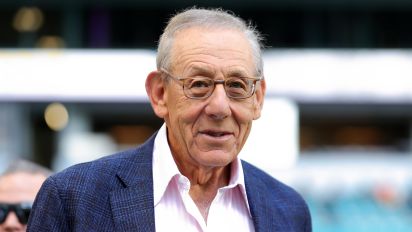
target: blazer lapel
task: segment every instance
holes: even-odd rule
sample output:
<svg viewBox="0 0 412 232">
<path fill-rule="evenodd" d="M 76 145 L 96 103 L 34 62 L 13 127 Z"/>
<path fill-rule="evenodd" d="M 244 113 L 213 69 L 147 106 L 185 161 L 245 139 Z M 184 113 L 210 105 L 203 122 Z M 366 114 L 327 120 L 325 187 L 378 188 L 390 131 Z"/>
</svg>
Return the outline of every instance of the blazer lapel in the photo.
<svg viewBox="0 0 412 232">
<path fill-rule="evenodd" d="M 251 166 L 249 163 L 242 161 L 242 165 L 244 170 L 244 174 L 246 189 L 247 196 L 255 229 L 256 232 L 271 231 L 271 232 L 280 231 L 285 231 L 285 227 L 288 227 L 284 216 L 275 205 L 279 204 L 282 205 L 281 199 L 277 199 L 273 196 L 269 196 L 268 194 L 276 194 L 276 192 L 270 189 L 268 189 L 259 176 L 259 174 L 255 171 L 255 167 Z"/>
<path fill-rule="evenodd" d="M 110 193 L 110 199 L 116 231 L 131 231 L 154 232 L 155 230 L 154 208 L 153 191 L 152 164 L 152 156 L 154 136 L 136 150 L 129 160 L 123 159 L 119 165 L 117 176 L 121 184 L 121 187 L 114 190 Z"/>
<path fill-rule="evenodd" d="M 111 192 L 110 199 L 112 207 L 112 211 L 114 216 L 114 220 L 116 231 L 140 231 L 144 232 L 149 231 L 155 231 L 154 216 L 153 194 L 148 193 L 147 183 L 146 184 L 143 180 L 138 186 L 114 191 Z"/>
</svg>

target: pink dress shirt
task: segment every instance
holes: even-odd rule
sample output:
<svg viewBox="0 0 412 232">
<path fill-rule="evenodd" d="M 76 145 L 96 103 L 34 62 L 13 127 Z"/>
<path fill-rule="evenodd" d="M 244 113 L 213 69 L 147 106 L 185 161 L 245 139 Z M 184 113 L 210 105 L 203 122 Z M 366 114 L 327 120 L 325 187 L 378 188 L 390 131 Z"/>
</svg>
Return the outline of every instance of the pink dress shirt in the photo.
<svg viewBox="0 0 412 232">
<path fill-rule="evenodd" d="M 167 140 L 166 126 L 163 125 L 155 138 L 153 156 L 154 201 L 156 231 L 161 232 L 180 231 L 184 232 L 199 231 L 207 232 L 222 231 L 228 231 L 247 232 L 254 231 L 253 222 L 251 216 L 245 188 L 243 171 L 239 158 L 232 162 L 231 167 L 231 175 L 229 185 L 224 187 L 220 188 L 210 207 L 207 222 L 203 218 L 200 212 L 189 194 L 190 184 L 189 179 L 182 175 L 179 171 L 173 159 Z"/>
</svg>

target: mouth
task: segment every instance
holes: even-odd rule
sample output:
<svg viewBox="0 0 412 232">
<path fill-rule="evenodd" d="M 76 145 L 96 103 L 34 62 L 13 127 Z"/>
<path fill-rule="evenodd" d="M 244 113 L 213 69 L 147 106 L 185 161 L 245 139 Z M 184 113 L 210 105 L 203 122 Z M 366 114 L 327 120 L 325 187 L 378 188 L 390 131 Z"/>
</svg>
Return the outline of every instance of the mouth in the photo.
<svg viewBox="0 0 412 232">
<path fill-rule="evenodd" d="M 207 130 L 199 132 L 204 135 L 216 138 L 221 138 L 226 137 L 232 135 L 232 133 L 225 131 L 218 131 L 210 130 Z"/>
</svg>

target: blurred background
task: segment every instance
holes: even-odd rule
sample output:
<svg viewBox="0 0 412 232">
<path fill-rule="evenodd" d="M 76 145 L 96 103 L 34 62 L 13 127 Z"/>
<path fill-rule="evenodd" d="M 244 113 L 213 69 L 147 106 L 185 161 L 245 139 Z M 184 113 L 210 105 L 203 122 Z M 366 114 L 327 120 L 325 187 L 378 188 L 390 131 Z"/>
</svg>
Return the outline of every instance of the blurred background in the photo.
<svg viewBox="0 0 412 232">
<path fill-rule="evenodd" d="M 278 0 L 232 1 L 198 0 L 195 5 L 205 7 L 223 7 L 254 23 L 265 36 L 267 47 L 264 52 L 265 72 L 268 88 L 262 119 L 255 122 L 250 138 L 241 154 L 243 158 L 261 167 L 275 177 L 295 187 L 309 203 L 313 218 L 314 231 L 410 231 L 412 222 L 412 0 L 322 0 L 308 1 Z M 57 171 L 76 163 L 88 161 L 140 144 L 162 125 L 162 121 L 154 116 L 145 94 L 144 81 L 148 72 L 155 69 L 155 49 L 158 38 L 169 17 L 181 9 L 194 5 L 193 1 L 127 0 L 75 0 L 67 1 L 39 0 L 35 1 L 1 0 L 0 5 L 0 172 L 15 158 L 27 158 Z"/>
</svg>

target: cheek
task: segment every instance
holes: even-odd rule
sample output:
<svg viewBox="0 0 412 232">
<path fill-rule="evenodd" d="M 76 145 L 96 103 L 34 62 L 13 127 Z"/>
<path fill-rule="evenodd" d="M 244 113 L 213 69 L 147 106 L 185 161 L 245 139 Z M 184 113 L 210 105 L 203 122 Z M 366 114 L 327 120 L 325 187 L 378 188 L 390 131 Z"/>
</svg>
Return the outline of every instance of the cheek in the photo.
<svg viewBox="0 0 412 232">
<path fill-rule="evenodd" d="M 231 108 L 233 114 L 238 124 L 244 126 L 249 126 L 249 124 L 253 121 L 254 117 L 253 104 L 251 103 L 247 104 L 243 103 L 244 104 L 234 104 Z"/>
<path fill-rule="evenodd" d="M 242 147 L 245 142 L 250 132 L 252 125 L 253 119 L 254 117 L 252 104 L 248 105 L 242 105 L 238 107 L 233 107 L 232 110 L 234 118 L 235 121 L 238 127 L 239 132 L 238 136 L 237 134 L 239 145 L 240 143 Z"/>
<path fill-rule="evenodd" d="M 192 123 L 197 120 L 202 111 L 204 106 L 199 102 L 191 100 L 186 99 L 188 98 L 182 98 L 184 99 L 179 99 L 175 106 L 176 111 L 174 112 L 175 116 L 175 117 L 179 118 L 180 122 L 183 123 Z"/>
<path fill-rule="evenodd" d="M 191 135 L 198 119 L 202 111 L 202 105 L 197 102 L 191 101 L 186 98 L 174 98 L 177 99 L 173 103 L 168 105 L 169 111 L 168 115 L 165 118 L 167 124 L 175 133 L 179 131 L 181 136 Z"/>
</svg>

